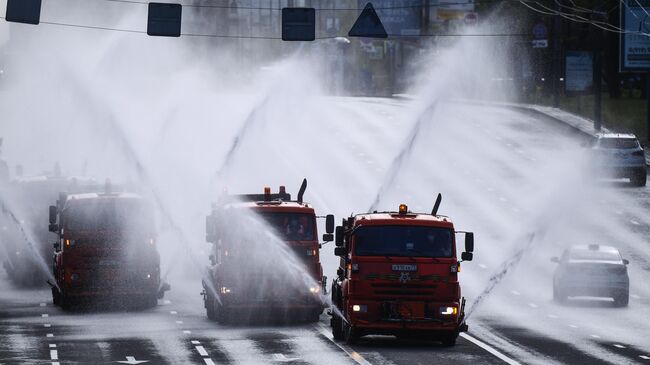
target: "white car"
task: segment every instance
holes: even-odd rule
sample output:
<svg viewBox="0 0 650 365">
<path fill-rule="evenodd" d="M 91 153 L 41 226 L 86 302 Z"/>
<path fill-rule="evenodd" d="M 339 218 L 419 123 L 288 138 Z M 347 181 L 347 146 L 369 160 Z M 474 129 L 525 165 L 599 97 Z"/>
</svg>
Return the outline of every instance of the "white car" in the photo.
<svg viewBox="0 0 650 365">
<path fill-rule="evenodd" d="M 628 260 L 622 258 L 617 248 L 593 244 L 594 245 L 577 245 L 565 250 L 560 258 L 554 257 L 550 260 L 559 264 L 555 271 L 553 285 L 553 296 L 555 301 L 565 303 L 569 297 L 609 297 L 614 299 L 615 306 L 623 307 L 628 305 L 629 299 L 629 279 L 627 270 Z"/>
<path fill-rule="evenodd" d="M 598 163 L 598 168 L 604 175 L 619 178 L 629 178 L 631 183 L 636 186 L 646 186 L 646 181 L 647 171 L 644 150 L 634 134 L 602 133 L 597 135 L 593 145 L 593 149 L 595 153 L 595 157 Z"/>
</svg>

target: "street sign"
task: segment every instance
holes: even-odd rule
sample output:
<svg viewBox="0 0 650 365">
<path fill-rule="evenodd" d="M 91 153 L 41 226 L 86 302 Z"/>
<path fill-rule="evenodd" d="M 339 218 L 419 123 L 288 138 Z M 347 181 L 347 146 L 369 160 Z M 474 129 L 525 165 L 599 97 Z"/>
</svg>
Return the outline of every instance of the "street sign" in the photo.
<svg viewBox="0 0 650 365">
<path fill-rule="evenodd" d="M 152 3 L 154 2 L 148 4 L 148 12 L 147 35 L 152 36 L 180 37 L 181 33 L 181 27 L 182 7 L 180 4 L 158 3 Z"/>
<path fill-rule="evenodd" d="M 36 25 L 40 23 L 41 4 L 41 0 L 7 0 L 5 20 L 9 22 L 13 22 Z"/>
<path fill-rule="evenodd" d="M 581 51 L 566 51 L 565 74 L 565 90 L 569 93 L 587 93 L 592 91 L 593 83 L 593 55 L 591 52 Z"/>
<path fill-rule="evenodd" d="M 621 71 L 650 71 L 650 2 L 641 0 L 622 0 L 621 13 L 621 24 L 625 31 L 620 36 L 620 62 L 619 66 Z"/>
<path fill-rule="evenodd" d="M 534 25 L 532 29 L 533 38 L 532 43 L 533 48 L 548 48 L 548 30 L 547 26 L 543 23 L 539 22 Z"/>
<path fill-rule="evenodd" d="M 315 41 L 315 8 L 282 8 L 282 41 Z"/>
<path fill-rule="evenodd" d="M 363 10 L 348 33 L 348 36 L 353 37 L 380 38 L 387 38 L 388 36 L 384 27 L 380 19 L 371 3 L 368 3 Z"/>
</svg>

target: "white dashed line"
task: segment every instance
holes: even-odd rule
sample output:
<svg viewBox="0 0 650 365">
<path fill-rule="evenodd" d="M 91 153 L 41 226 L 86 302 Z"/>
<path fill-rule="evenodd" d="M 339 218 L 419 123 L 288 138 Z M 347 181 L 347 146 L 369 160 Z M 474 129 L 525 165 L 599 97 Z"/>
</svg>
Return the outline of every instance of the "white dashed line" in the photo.
<svg viewBox="0 0 650 365">
<path fill-rule="evenodd" d="M 512 294 L 517 296 L 521 295 L 521 293 L 515 290 L 512 290 L 511 292 Z"/>
<path fill-rule="evenodd" d="M 46 303 L 40 303 L 40 305 L 39 303 L 40 307 L 45 307 L 46 305 Z"/>
<path fill-rule="evenodd" d="M 614 212 L 618 215 L 623 215 L 623 211 L 619 210 L 618 210 Z"/>
<path fill-rule="evenodd" d="M 177 314 L 177 311 L 170 311 L 170 314 L 175 315 Z"/>
<path fill-rule="evenodd" d="M 190 342 L 194 345 L 200 345 L 200 341 L 194 340 L 193 340 Z"/>
<path fill-rule="evenodd" d="M 513 359 L 508 357 L 494 348 L 479 340 L 471 336 L 464 332 L 459 335 L 464 338 L 478 346 L 482 348 L 501 360 L 510 365 L 519 365 L 520 363 Z"/>
<path fill-rule="evenodd" d="M 209 356 L 207 352 L 204 348 L 203 346 L 195 346 L 196 349 L 200 355 L 204 357 L 208 357 Z"/>
<path fill-rule="evenodd" d="M 167 305 L 171 304 L 171 301 L 169 300 L 165 300 L 164 299 L 163 304 Z"/>
<path fill-rule="evenodd" d="M 52 362 L 52 364 L 50 365 L 60 365 L 60 363 L 58 362 Z"/>
<path fill-rule="evenodd" d="M 176 321 L 176 324 L 183 324 L 183 321 Z"/>
<path fill-rule="evenodd" d="M 183 333 L 186 334 L 191 334 L 191 331 L 187 330 L 184 330 Z"/>
<path fill-rule="evenodd" d="M 358 364 L 363 365 L 371 365 L 371 363 L 366 360 L 362 355 L 358 353 L 348 346 L 338 342 L 334 340 L 331 331 L 325 328 L 325 325 L 320 324 L 315 326 L 315 327 L 320 333 L 343 351 L 352 359 Z"/>
<path fill-rule="evenodd" d="M 206 365 L 217 365 L 209 358 L 204 358 L 204 361 Z"/>
<path fill-rule="evenodd" d="M 639 355 L 640 358 L 646 360 L 650 360 L 650 357 L 643 355 Z"/>
<path fill-rule="evenodd" d="M 528 305 L 532 308 L 537 308 L 538 306 L 537 304 L 533 303 L 528 303 Z"/>
<path fill-rule="evenodd" d="M 55 344 L 49 344 L 49 348 L 55 348 L 58 346 Z"/>
<path fill-rule="evenodd" d="M 635 299 L 639 299 L 642 298 L 638 295 L 634 294 L 630 294 L 630 298 L 631 297 Z"/>
<path fill-rule="evenodd" d="M 487 269 L 487 265 L 483 264 L 478 264 L 478 266 L 482 269 Z"/>
<path fill-rule="evenodd" d="M 618 344 L 613 344 L 613 346 L 618 348 L 621 349 L 625 349 L 626 347 L 622 345 Z"/>
<path fill-rule="evenodd" d="M 47 314 L 42 314 L 41 317 L 43 318 L 47 318 L 50 316 Z"/>
<path fill-rule="evenodd" d="M 50 338 L 54 337 L 54 334 L 50 333 L 49 333 L 45 335 L 47 336 L 46 337 Z"/>
<path fill-rule="evenodd" d="M 58 360 L 58 351 L 56 350 L 50 350 L 50 354 L 51 360 Z"/>
<path fill-rule="evenodd" d="M 578 326 L 573 324 L 569 324 L 568 326 L 575 329 L 580 328 Z"/>
<path fill-rule="evenodd" d="M 635 220 L 630 220 L 631 223 L 635 225 L 640 225 L 640 222 L 639 222 Z"/>
<path fill-rule="evenodd" d="M 49 324 L 46 324 L 42 325 L 46 328 L 50 328 L 51 326 L 51 324 L 47 323 Z"/>
<path fill-rule="evenodd" d="M 553 314 L 549 314 L 548 316 L 547 314 L 547 317 L 553 319 L 557 319 L 558 317 L 558 316 Z"/>
<path fill-rule="evenodd" d="M 591 334 L 590 337 L 598 339 L 600 338 L 600 336 L 593 334 Z"/>
</svg>

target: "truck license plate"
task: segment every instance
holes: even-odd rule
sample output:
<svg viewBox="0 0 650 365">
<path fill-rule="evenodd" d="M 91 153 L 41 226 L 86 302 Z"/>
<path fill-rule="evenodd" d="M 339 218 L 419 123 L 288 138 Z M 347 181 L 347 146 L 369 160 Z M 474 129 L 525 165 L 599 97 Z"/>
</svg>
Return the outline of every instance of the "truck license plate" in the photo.
<svg viewBox="0 0 650 365">
<path fill-rule="evenodd" d="M 392 270 L 395 271 L 417 271 L 417 265 L 403 264 L 395 264 L 393 265 L 392 266 Z"/>
</svg>

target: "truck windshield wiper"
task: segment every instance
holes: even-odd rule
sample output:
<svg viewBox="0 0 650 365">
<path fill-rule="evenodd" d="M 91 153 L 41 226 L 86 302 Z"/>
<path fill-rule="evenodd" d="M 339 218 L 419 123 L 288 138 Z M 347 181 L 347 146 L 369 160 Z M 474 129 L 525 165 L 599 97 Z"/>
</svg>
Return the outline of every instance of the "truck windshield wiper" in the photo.
<svg viewBox="0 0 650 365">
<path fill-rule="evenodd" d="M 411 252 L 422 255 L 421 257 L 428 258 L 429 258 L 437 262 L 439 261 L 439 259 L 435 257 L 429 255 L 424 252 L 418 250 L 412 249 L 411 249 L 407 251 Z M 408 256 L 411 257 L 412 259 L 416 259 L 412 256 Z"/>
</svg>

